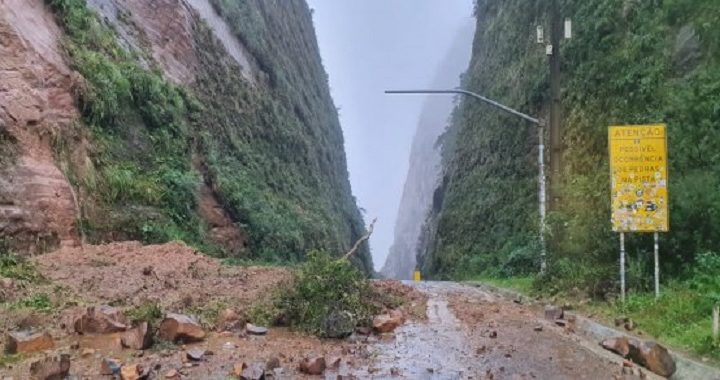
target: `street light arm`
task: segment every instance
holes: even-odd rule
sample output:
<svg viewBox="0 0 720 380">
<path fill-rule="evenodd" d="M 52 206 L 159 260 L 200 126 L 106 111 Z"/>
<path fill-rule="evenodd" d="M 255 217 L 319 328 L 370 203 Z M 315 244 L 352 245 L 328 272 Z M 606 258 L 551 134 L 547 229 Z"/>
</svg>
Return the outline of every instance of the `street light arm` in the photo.
<svg viewBox="0 0 720 380">
<path fill-rule="evenodd" d="M 499 109 L 524 119 L 539 126 L 545 126 L 544 120 L 533 117 L 488 98 L 476 93 L 470 91 L 459 89 L 455 89 L 453 90 L 388 90 L 384 92 L 387 94 L 459 94 L 473 97 Z"/>
</svg>

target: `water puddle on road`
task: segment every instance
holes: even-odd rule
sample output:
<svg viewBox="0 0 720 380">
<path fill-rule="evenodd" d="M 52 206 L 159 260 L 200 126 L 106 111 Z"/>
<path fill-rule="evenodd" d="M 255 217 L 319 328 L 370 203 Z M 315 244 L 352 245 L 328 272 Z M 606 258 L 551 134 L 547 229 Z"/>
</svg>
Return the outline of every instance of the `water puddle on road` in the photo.
<svg viewBox="0 0 720 380">
<path fill-rule="evenodd" d="M 431 293 L 427 305 L 427 321 L 421 322 L 409 322 L 397 329 L 395 333 L 395 339 L 390 342 L 380 342 L 369 347 L 372 360 L 369 367 L 354 375 L 360 378 L 375 378 L 440 379 L 465 379 L 468 371 L 464 366 L 476 359 L 470 353 L 470 348 L 466 347 L 463 328 L 462 324 L 449 309 L 447 301 L 443 299 L 439 295 Z"/>
</svg>

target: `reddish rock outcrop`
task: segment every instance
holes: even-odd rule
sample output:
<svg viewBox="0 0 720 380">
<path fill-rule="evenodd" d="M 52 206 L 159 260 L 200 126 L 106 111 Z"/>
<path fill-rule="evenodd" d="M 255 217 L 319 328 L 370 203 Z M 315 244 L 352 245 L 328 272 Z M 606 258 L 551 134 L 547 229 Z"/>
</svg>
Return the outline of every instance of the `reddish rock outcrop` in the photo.
<svg viewBox="0 0 720 380">
<path fill-rule="evenodd" d="M 77 212 L 72 188 L 54 160 L 53 142 L 71 133 L 73 122 L 79 118 L 71 91 L 75 82 L 75 77 L 62 60 L 58 41 L 62 33 L 42 0 L 9 0 L 0 2 L 0 92 L 0 133 L 9 136 L 18 156 L 10 163 L 6 162 L 0 169 L 0 234 L 20 252 L 35 252 L 44 251 L 60 244 L 73 245 L 79 241 L 76 226 Z M 84 144 L 81 140 L 74 148 L 74 154 L 84 156 Z"/>
</svg>

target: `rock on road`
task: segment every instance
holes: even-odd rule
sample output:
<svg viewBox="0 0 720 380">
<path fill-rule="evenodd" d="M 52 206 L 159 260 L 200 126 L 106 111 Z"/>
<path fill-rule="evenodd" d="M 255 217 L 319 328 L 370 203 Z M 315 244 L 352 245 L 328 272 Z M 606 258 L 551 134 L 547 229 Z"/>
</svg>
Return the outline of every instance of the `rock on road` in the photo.
<svg viewBox="0 0 720 380">
<path fill-rule="evenodd" d="M 426 321 L 409 322 L 395 331 L 395 339 L 381 340 L 369 347 L 371 360 L 368 366 L 351 374 L 361 378 L 454 379 L 635 379 L 637 374 L 623 374 L 622 359 L 603 352 L 597 347 L 597 342 L 584 341 L 568 328 L 560 327 L 542 319 L 541 313 L 525 305 L 520 305 L 474 287 L 450 282 L 424 282 L 413 285 L 429 294 Z M 643 378 L 657 378 L 643 369 Z"/>
</svg>

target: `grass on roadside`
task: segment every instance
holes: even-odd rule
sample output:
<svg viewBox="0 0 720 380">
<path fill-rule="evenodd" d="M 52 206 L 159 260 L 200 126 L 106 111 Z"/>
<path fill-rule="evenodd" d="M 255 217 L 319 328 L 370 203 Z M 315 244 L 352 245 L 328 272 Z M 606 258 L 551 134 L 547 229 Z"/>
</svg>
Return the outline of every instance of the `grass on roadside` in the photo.
<svg viewBox="0 0 720 380">
<path fill-rule="evenodd" d="M 528 295 L 534 292 L 533 284 L 535 280 L 533 277 L 516 277 L 502 278 L 481 276 L 476 278 L 472 278 L 469 282 L 479 282 L 489 284 L 497 287 L 509 289 L 517 291 L 526 295 Z"/>
</svg>

